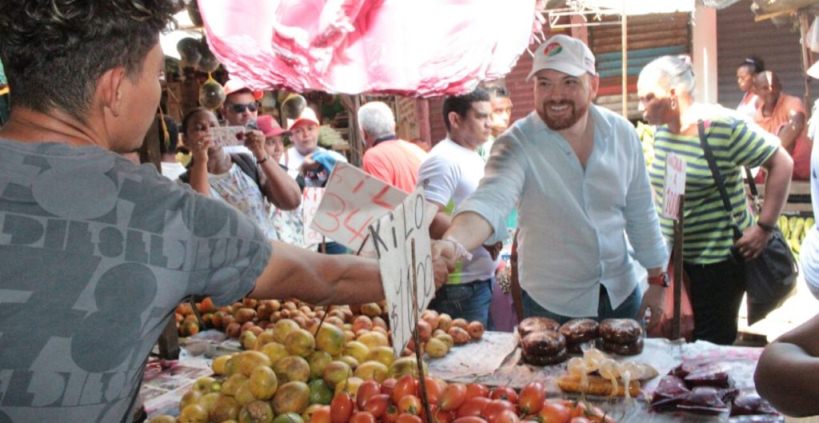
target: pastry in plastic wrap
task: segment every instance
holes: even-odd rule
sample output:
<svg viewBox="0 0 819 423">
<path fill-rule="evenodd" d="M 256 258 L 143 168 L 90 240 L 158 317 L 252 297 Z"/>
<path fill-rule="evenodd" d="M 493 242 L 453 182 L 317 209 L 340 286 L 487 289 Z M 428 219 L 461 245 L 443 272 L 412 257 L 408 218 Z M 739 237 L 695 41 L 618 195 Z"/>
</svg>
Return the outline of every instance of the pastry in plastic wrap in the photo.
<svg viewBox="0 0 819 423">
<path fill-rule="evenodd" d="M 731 416 L 746 415 L 777 415 L 778 413 L 766 400 L 761 398 L 756 392 L 740 394 L 733 402 L 731 410 Z"/>
<path fill-rule="evenodd" d="M 529 317 L 522 320 L 518 325 L 518 333 L 521 339 L 533 332 L 548 331 L 558 331 L 561 325 L 556 321 L 552 319 L 544 317 L 536 317 Z"/>
<path fill-rule="evenodd" d="M 567 345 L 567 349 L 570 354 L 583 354 L 582 345 L 589 344 L 598 337 L 599 333 L 598 329 L 599 325 L 597 322 L 591 319 L 573 319 L 561 325 L 559 331 L 566 339 Z"/>
<path fill-rule="evenodd" d="M 558 332 L 553 330 L 545 330 L 547 331 L 532 332 L 522 338 L 521 342 L 522 356 L 525 363 L 542 366 L 560 363 L 567 359 L 566 344 L 565 337 Z"/>
<path fill-rule="evenodd" d="M 623 356 L 631 356 L 640 354 L 643 350 L 644 342 L 642 338 L 639 338 L 633 342 L 620 344 L 620 343 L 609 342 L 602 339 L 598 341 L 598 346 L 604 351 Z"/>
<path fill-rule="evenodd" d="M 626 344 L 635 342 L 641 338 L 643 331 L 639 323 L 633 319 L 607 319 L 600 322 L 599 329 L 600 336 L 605 342 L 620 344 Z"/>
</svg>

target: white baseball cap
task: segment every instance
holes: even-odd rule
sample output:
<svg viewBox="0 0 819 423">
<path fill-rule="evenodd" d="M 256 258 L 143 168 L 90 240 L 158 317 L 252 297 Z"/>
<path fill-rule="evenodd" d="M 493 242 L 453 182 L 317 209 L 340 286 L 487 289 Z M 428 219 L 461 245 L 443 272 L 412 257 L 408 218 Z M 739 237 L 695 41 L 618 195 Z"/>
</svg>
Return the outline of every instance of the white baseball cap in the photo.
<svg viewBox="0 0 819 423">
<path fill-rule="evenodd" d="M 320 125 L 319 121 L 314 110 L 309 107 L 305 107 L 302 111 L 299 117 L 294 120 L 288 119 L 288 129 L 292 130 L 299 126 L 311 123 L 316 125 Z"/>
<path fill-rule="evenodd" d="M 532 69 L 527 78 L 527 80 L 531 79 L 534 74 L 543 69 L 551 69 L 577 77 L 585 73 L 596 75 L 595 66 L 595 59 L 590 49 L 580 40 L 563 34 L 559 34 L 551 37 L 538 47 L 535 52 Z"/>
</svg>

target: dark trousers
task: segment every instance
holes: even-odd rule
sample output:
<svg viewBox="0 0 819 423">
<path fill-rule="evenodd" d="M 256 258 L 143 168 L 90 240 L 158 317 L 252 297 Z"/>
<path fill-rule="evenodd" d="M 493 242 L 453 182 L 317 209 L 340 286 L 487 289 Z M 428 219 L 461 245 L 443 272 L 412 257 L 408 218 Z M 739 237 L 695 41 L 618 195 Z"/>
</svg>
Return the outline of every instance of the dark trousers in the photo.
<svg viewBox="0 0 819 423">
<path fill-rule="evenodd" d="M 730 259 L 719 263 L 703 265 L 688 263 L 684 263 L 684 268 L 690 280 L 689 295 L 694 315 L 695 324 L 693 336 L 694 340 L 703 340 L 722 345 L 730 345 L 735 341 L 737 334 L 737 321 L 739 308 L 745 289 L 745 274 L 743 264 Z"/>
</svg>

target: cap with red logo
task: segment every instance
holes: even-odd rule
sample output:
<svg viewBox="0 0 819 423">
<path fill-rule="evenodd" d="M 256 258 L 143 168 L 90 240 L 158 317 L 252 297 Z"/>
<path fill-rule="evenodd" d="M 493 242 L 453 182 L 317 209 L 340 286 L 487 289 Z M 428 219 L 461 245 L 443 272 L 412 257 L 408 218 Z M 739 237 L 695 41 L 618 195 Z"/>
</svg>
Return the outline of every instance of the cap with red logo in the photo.
<svg viewBox="0 0 819 423">
<path fill-rule="evenodd" d="M 565 73 L 572 76 L 580 76 L 586 72 L 596 76 L 595 65 L 595 59 L 593 54 L 586 44 L 580 40 L 563 34 L 559 34 L 551 37 L 538 47 L 535 53 L 532 70 L 527 77 L 527 81 L 536 73 L 541 70 L 550 69 Z"/>
<path fill-rule="evenodd" d="M 226 97 L 234 93 L 242 91 L 246 91 L 252 94 L 255 100 L 260 100 L 264 95 L 263 91 L 253 90 L 247 87 L 245 83 L 240 80 L 236 79 L 229 79 L 224 86 L 225 95 Z"/>
</svg>

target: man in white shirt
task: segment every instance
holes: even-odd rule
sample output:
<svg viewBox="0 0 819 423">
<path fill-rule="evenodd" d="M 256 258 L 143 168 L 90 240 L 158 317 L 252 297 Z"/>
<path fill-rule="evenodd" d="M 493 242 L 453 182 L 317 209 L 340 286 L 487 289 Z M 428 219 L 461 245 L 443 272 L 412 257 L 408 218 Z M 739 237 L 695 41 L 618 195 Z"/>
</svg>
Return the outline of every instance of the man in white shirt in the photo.
<svg viewBox="0 0 819 423">
<path fill-rule="evenodd" d="M 519 205 L 519 271 L 525 314 L 547 316 L 562 321 L 578 317 L 639 317 L 647 307 L 652 310 L 651 326 L 660 321 L 667 282 L 663 268 L 667 264 L 668 254 L 659 226 L 640 143 L 632 125 L 620 116 L 592 104 L 599 82 L 592 53 L 582 41 L 563 35 L 555 35 L 537 49 L 530 78 L 534 77 L 535 111 L 517 122 L 496 141 L 481 184 L 475 192 L 460 208 L 444 238 L 448 240 L 446 256 L 457 258 L 483 244 L 497 241 L 506 237 L 506 218 L 512 206 Z M 649 287 L 641 300 L 634 263 L 628 251 L 629 243 L 633 246 L 637 260 L 649 270 Z"/>
<path fill-rule="evenodd" d="M 447 97 L 443 104 L 443 115 L 448 137 L 441 141 L 432 148 L 427 159 L 420 165 L 418 183 L 424 187 L 426 199 L 439 208 L 430 229 L 432 239 L 439 239 L 451 224 L 451 214 L 477 187 L 484 174 L 484 161 L 477 151 L 491 134 L 490 117 L 492 109 L 488 92 L 480 88 L 466 95 Z M 491 291 L 496 263 L 487 250 L 478 245 L 470 251 L 471 259 L 467 260 L 451 274 L 448 283 L 438 290 L 428 308 L 449 314 L 454 318 L 463 318 L 469 321 L 481 321 L 485 326 L 489 326 L 489 310 Z"/>
</svg>

